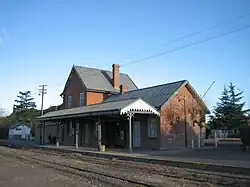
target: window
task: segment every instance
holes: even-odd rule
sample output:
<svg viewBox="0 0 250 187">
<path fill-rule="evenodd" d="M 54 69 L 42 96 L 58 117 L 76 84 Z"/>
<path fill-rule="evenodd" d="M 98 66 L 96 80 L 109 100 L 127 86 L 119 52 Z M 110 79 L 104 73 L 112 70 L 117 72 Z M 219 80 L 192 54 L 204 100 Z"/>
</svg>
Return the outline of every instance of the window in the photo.
<svg viewBox="0 0 250 187">
<path fill-rule="evenodd" d="M 68 96 L 68 108 L 71 108 L 72 106 L 72 96 Z"/>
<path fill-rule="evenodd" d="M 148 137 L 154 137 L 152 138 L 157 137 L 157 119 L 152 117 L 149 117 L 148 124 Z"/>
<path fill-rule="evenodd" d="M 16 131 L 21 131 L 23 129 L 19 128 L 16 128 Z"/>
<path fill-rule="evenodd" d="M 80 93 L 79 106 L 83 106 L 84 104 L 84 93 L 82 92 Z"/>
</svg>

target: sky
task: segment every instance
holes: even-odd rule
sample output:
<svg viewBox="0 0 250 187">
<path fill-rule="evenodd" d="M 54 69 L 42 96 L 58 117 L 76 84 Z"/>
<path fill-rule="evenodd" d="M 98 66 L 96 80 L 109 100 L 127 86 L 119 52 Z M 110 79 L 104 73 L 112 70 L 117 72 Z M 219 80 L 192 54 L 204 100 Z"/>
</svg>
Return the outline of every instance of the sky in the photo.
<svg viewBox="0 0 250 187">
<path fill-rule="evenodd" d="M 74 0 L 70 1 L 60 0 L 26 0 L 22 1 L 10 0 L 0 0 L 0 65 L 1 69 L 0 78 L 1 91 L 0 96 L 0 105 L 11 112 L 14 102 L 19 91 L 30 90 L 36 102 L 38 108 L 40 108 L 41 98 L 38 94 L 38 85 L 46 84 L 48 90 L 44 100 L 45 108 L 62 103 L 61 93 L 73 64 L 111 70 L 113 62 L 121 65 L 120 71 L 129 75 L 139 88 L 181 80 L 187 79 L 199 94 L 203 95 L 213 81 L 215 82 L 203 100 L 211 110 L 215 105 L 224 87 L 231 82 L 236 85 L 237 89 L 244 91 L 244 100 L 250 108 L 250 0 L 244 0 L 153 0 L 108 0 L 104 1 L 86 0 Z M 167 54 L 144 60 L 143 59 L 165 52 Z"/>
</svg>

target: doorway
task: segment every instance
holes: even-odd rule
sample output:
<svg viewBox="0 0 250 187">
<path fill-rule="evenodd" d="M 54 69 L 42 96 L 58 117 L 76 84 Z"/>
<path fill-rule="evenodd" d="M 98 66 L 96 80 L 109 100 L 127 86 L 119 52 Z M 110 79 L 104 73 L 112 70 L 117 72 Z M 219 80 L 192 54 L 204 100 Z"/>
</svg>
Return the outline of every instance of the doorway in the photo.
<svg viewBox="0 0 250 187">
<path fill-rule="evenodd" d="M 140 135 L 141 137 L 140 126 L 140 121 L 134 121 L 133 126 L 133 147 L 140 147 L 141 145 L 141 139 Z"/>
</svg>

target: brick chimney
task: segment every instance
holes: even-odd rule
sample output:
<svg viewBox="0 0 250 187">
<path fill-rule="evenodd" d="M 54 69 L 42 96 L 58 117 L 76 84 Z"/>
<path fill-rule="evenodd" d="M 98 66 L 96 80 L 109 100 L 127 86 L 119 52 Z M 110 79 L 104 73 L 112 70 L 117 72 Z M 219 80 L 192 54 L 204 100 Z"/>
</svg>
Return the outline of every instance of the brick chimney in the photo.
<svg viewBox="0 0 250 187">
<path fill-rule="evenodd" d="M 126 92 L 127 92 L 128 88 L 128 86 L 122 84 L 121 86 L 120 84 L 120 93 L 123 94 Z"/>
<path fill-rule="evenodd" d="M 119 81 L 119 74 L 120 76 L 119 70 L 119 66 L 120 68 L 119 64 L 114 64 L 112 65 L 113 71 L 112 69 L 113 73 L 113 86 L 115 89 L 119 89 L 119 84 L 120 86 Z"/>
</svg>

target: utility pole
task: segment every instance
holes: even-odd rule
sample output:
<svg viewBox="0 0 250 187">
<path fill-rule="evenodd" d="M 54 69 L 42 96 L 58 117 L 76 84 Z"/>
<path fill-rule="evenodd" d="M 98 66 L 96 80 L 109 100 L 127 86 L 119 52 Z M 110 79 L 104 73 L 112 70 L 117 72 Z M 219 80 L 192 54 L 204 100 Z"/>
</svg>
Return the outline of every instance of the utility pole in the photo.
<svg viewBox="0 0 250 187">
<path fill-rule="evenodd" d="M 47 94 L 47 88 L 46 90 L 47 85 L 40 85 L 39 88 L 39 97 L 41 95 L 42 98 L 41 103 L 41 115 L 43 115 L 43 109 L 44 99 L 44 95 Z"/>
<path fill-rule="evenodd" d="M 186 124 L 184 124 L 185 130 L 184 128 L 185 138 L 185 147 L 187 148 L 188 147 L 187 136 L 187 121 L 186 106 L 186 95 L 184 95 L 184 119 L 185 117 L 184 121 L 185 119 L 184 123 Z"/>
<path fill-rule="evenodd" d="M 44 99 L 44 95 L 47 94 L 47 88 L 46 90 L 47 85 L 39 85 L 39 90 L 38 88 L 39 93 L 39 97 L 41 94 L 42 99 L 41 100 L 41 115 L 43 115 L 43 111 Z M 42 142 L 44 143 L 45 128 L 43 123 L 40 124 L 40 125 L 40 144 L 41 146 Z M 43 133 L 42 132 L 42 124 L 43 124 Z M 43 135 L 43 139 L 42 136 L 42 134 Z"/>
</svg>

